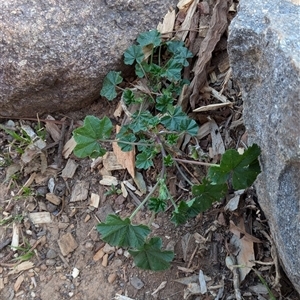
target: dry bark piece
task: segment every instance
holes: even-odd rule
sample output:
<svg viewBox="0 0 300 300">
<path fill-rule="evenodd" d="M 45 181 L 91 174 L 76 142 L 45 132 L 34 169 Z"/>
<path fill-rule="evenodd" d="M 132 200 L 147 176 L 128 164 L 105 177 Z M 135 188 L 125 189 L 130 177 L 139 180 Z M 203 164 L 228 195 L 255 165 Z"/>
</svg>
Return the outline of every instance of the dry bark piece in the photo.
<svg viewBox="0 0 300 300">
<path fill-rule="evenodd" d="M 75 185 L 73 190 L 72 193 L 71 197 L 70 202 L 74 202 L 79 201 L 86 200 L 88 196 L 89 182 L 83 181 L 78 181 Z"/>
<path fill-rule="evenodd" d="M 100 179 L 100 184 L 108 186 L 110 186 L 114 185 L 114 186 L 118 185 L 118 181 L 116 177 L 108 175 L 103 175 L 103 177 L 101 181 Z"/>
<path fill-rule="evenodd" d="M 123 165 L 120 162 L 116 154 L 116 152 L 114 148 L 114 152 L 110 152 L 110 151 L 105 154 L 103 158 L 103 165 L 106 170 L 111 171 L 116 170 L 120 170 L 124 169 Z M 121 151 L 121 150 L 122 149 L 118 150 Z M 122 153 L 124 153 L 123 150 Z"/>
<path fill-rule="evenodd" d="M 17 279 L 14 285 L 14 290 L 16 293 L 19 289 L 21 285 L 24 280 L 24 276 L 22 275 L 20 275 Z"/>
<path fill-rule="evenodd" d="M 46 127 L 46 130 L 50 135 L 55 142 L 58 142 L 60 140 L 61 136 L 61 131 L 57 125 L 53 122 L 46 122 L 45 129 Z M 46 118 L 46 120 L 56 120 L 50 115 L 49 114 Z"/>
<path fill-rule="evenodd" d="M 34 223 L 32 224 L 43 224 L 50 223 L 52 222 L 50 213 L 48 212 L 33 212 L 35 213 L 30 213 L 29 216 L 30 220 Z"/>
<path fill-rule="evenodd" d="M 97 251 L 95 255 L 93 256 L 93 260 L 96 261 L 100 260 L 105 254 L 103 250 L 103 248 L 101 248 L 101 249 Z"/>
<path fill-rule="evenodd" d="M 69 158 L 65 167 L 62 171 L 61 177 L 65 180 L 69 178 L 73 178 L 74 175 L 78 166 L 78 165 L 75 161 L 75 160 Z"/>
<path fill-rule="evenodd" d="M 67 233 L 61 237 L 58 241 L 58 244 L 60 248 L 62 255 L 65 256 L 74 251 L 78 246 L 78 245 L 76 241 L 72 235 L 71 233 Z"/>
<path fill-rule="evenodd" d="M 108 263 L 108 254 L 106 254 L 103 256 L 102 265 L 102 266 L 107 267 Z"/>
<path fill-rule="evenodd" d="M 190 85 L 189 91 L 191 95 L 190 100 L 191 107 L 195 108 L 196 101 L 199 95 L 199 92 L 205 84 L 207 79 L 207 73 L 206 69 L 212 57 L 212 53 L 216 46 L 222 35 L 225 31 L 228 25 L 227 17 L 228 7 L 228 0 L 219 0 L 214 7 L 209 29 L 206 36 L 202 42 L 198 54 L 198 59 L 194 68 L 195 75 Z"/>
<path fill-rule="evenodd" d="M 60 206 L 61 200 L 59 197 L 52 193 L 47 193 L 46 195 L 46 199 L 53 204 L 58 206 L 59 204 Z"/>
</svg>

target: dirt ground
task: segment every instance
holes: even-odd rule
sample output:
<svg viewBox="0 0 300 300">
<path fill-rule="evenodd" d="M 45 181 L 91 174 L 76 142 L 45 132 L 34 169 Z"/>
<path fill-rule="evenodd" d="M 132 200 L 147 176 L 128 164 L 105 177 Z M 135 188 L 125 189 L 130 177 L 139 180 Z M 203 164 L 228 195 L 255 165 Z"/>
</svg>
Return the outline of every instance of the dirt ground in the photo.
<svg viewBox="0 0 300 300">
<path fill-rule="evenodd" d="M 24 299 L 49 300 L 73 299 L 78 300 L 102 300 L 119 299 L 123 300 L 172 299 L 208 300 L 213 299 L 271 299 L 271 292 L 275 299 L 300 299 L 280 266 L 267 222 L 258 204 L 256 190 L 252 187 L 238 194 L 231 193 L 222 203 L 216 204 L 208 211 L 199 215 L 182 226 L 175 227 L 170 221 L 171 211 L 153 217 L 146 206 L 135 216 L 135 223 L 150 224 L 153 235 L 162 237 L 164 249 L 174 250 L 175 256 L 168 271 L 156 272 L 144 271 L 135 267 L 132 259 L 126 249 L 111 247 L 103 242 L 95 226 L 110 213 L 115 212 L 123 217 L 129 215 L 144 197 L 131 193 L 126 197 L 121 194 L 106 195 L 110 188 L 100 183 L 103 176 L 103 161 L 98 164 L 89 159 L 79 159 L 67 151 L 66 143 L 71 137 L 73 129 L 79 126 L 86 115 L 108 116 L 114 124 L 119 124 L 123 119 L 114 115 L 119 101 L 108 102 L 101 98 L 88 107 L 77 112 L 52 115 L 52 121 L 45 121 L 47 116 L 40 116 L 40 121 L 34 118 L 14 120 L 0 119 L 0 200 L 0 300 Z M 247 135 L 242 120 L 243 104 L 238 86 L 231 76 L 226 48 L 227 30 L 210 53 L 209 65 L 204 71 L 207 81 L 200 88 L 199 99 L 188 104 L 187 112 L 204 128 L 208 123 L 217 125 L 217 130 L 211 130 L 199 139 L 200 146 L 207 155 L 214 147 L 214 134 L 219 136 L 226 149 L 232 148 L 247 147 Z M 30 162 L 25 164 L 17 148 L 25 147 L 2 128 L 18 129 L 25 125 L 37 132 L 39 123 L 44 131 L 46 145 L 38 156 L 29 151 Z M 177 170 L 168 171 L 168 186 L 175 200 L 189 199 L 190 192 Z M 190 106 L 196 107 L 219 103 L 211 93 L 216 91 L 231 101 L 233 105 L 194 114 Z M 184 171 L 191 180 L 201 179 L 206 173 L 206 168 L 188 167 Z M 148 188 L 152 186 L 159 170 L 152 168 L 141 173 Z M 195 54 L 203 39 L 189 36 L 189 47 Z M 110 173 L 120 181 L 131 180 L 126 170 L 117 170 Z M 203 20 L 210 26 L 215 26 L 208 15 Z M 228 24 L 236 12 L 228 10 Z M 185 74 L 191 74 L 192 66 L 197 64 L 194 59 Z M 185 18 L 178 14 L 177 25 Z M 248 267 L 231 267 L 239 263 Z M 199 6 L 195 14 L 204 9 Z M 95 205 L 95 199 L 100 201 Z M 67 165 L 71 160 L 72 166 Z M 49 198 L 50 191 L 53 198 Z"/>
</svg>

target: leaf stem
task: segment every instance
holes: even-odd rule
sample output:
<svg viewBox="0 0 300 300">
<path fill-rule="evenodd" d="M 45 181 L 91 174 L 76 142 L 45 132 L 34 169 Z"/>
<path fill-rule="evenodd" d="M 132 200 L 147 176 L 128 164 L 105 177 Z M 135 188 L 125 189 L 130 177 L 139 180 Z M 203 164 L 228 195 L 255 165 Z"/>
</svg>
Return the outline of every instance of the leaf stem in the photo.
<svg viewBox="0 0 300 300">
<path fill-rule="evenodd" d="M 175 161 L 186 163 L 198 165 L 211 166 L 220 167 L 220 165 L 219 164 L 215 164 L 203 162 L 197 161 L 188 160 L 176 158 L 173 158 L 174 162 Z"/>
<path fill-rule="evenodd" d="M 131 221 L 132 219 L 136 214 L 143 206 L 150 198 L 157 188 L 159 184 L 159 180 L 158 180 L 155 185 L 149 193 L 145 198 L 133 212 L 129 218 Z"/>
</svg>

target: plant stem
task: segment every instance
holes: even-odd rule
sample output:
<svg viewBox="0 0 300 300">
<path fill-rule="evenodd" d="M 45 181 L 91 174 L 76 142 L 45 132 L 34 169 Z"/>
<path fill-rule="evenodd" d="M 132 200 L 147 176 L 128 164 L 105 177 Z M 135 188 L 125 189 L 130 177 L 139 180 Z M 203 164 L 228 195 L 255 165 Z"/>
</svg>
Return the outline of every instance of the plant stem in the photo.
<svg viewBox="0 0 300 300">
<path fill-rule="evenodd" d="M 145 198 L 133 212 L 129 218 L 131 221 L 132 219 L 136 214 L 143 206 L 150 198 L 158 186 L 159 184 L 159 180 L 158 180 L 155 185 L 149 193 Z"/>
<path fill-rule="evenodd" d="M 138 143 L 133 142 L 129 142 L 121 140 L 113 140 L 107 139 L 105 140 L 98 140 L 98 141 L 103 143 L 106 142 L 114 143 L 114 142 L 118 143 L 118 142 L 130 145 L 144 146 L 147 147 L 154 145 L 152 144 L 147 144 L 136 142 Z"/>
<path fill-rule="evenodd" d="M 175 165 L 177 169 L 181 175 L 188 184 L 192 186 L 194 185 L 185 175 L 180 168 L 177 162 L 175 160 Z"/>
<path fill-rule="evenodd" d="M 215 164 L 203 162 L 197 161 L 188 160 L 176 158 L 173 158 L 174 162 L 175 161 L 186 163 L 198 165 L 211 166 L 220 167 L 220 165 L 219 164 Z"/>
</svg>

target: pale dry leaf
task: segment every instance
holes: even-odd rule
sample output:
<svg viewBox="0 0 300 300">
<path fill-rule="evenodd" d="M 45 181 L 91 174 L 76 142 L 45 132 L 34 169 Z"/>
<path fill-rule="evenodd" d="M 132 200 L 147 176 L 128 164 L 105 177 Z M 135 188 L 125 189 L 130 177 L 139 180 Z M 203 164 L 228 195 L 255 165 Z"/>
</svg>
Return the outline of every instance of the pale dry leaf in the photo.
<svg viewBox="0 0 300 300">
<path fill-rule="evenodd" d="M 113 143 L 113 151 L 115 154 L 117 158 L 117 160 L 123 167 L 127 169 L 127 170 L 133 179 L 135 176 L 135 148 L 128 152 L 123 152 L 117 144 L 118 143 Z M 116 126 L 116 132 L 118 133 L 120 130 L 120 126 Z"/>
<path fill-rule="evenodd" d="M 113 186 L 111 185 L 117 186 L 119 182 L 118 181 L 116 177 L 108 175 L 103 175 L 103 177 L 101 181 L 100 179 L 100 184 L 107 186 Z"/>
<path fill-rule="evenodd" d="M 187 11 L 187 13 L 185 19 L 178 30 L 175 37 L 177 41 L 178 40 L 185 41 L 187 35 L 188 35 L 191 25 L 193 16 L 196 10 L 199 0 L 194 0 L 190 5 Z M 185 9 L 184 7 L 183 9 Z"/>
<path fill-rule="evenodd" d="M 165 37 L 170 37 L 172 36 L 172 32 L 174 28 L 174 26 L 176 15 L 174 8 L 173 10 L 168 12 L 165 16 L 162 23 L 160 22 L 157 27 L 157 30 Z"/>
<path fill-rule="evenodd" d="M 17 274 L 23 271 L 33 268 L 34 264 L 33 263 L 29 261 L 25 261 L 18 265 L 12 268 L 12 269 L 8 274 L 8 275 Z"/>
<path fill-rule="evenodd" d="M 225 153 L 225 148 L 223 140 L 218 126 L 214 120 L 212 119 L 209 121 L 210 125 L 210 133 L 212 141 L 212 158 L 213 158 L 218 155 L 221 154 Z"/>
<path fill-rule="evenodd" d="M 115 118 L 121 117 L 123 110 L 121 103 L 119 102 L 116 109 L 115 110 L 113 114 Z"/>
<path fill-rule="evenodd" d="M 104 156 L 103 159 L 103 165 L 106 170 L 111 171 L 116 170 L 120 170 L 124 169 L 123 165 L 120 163 L 119 163 L 117 155 L 116 156 L 115 152 L 108 151 Z"/>
<path fill-rule="evenodd" d="M 178 9 L 181 10 L 187 9 L 189 7 L 193 1 L 194 0 L 180 0 L 177 5 Z"/>
<path fill-rule="evenodd" d="M 14 290 L 16 293 L 19 289 L 21 285 L 24 280 L 24 276 L 22 275 L 20 275 L 17 279 L 15 283 L 14 284 Z"/>
<path fill-rule="evenodd" d="M 17 251 L 17 247 L 19 246 L 19 227 L 14 221 L 13 226 L 13 230 L 11 246 L 13 251 Z"/>
<path fill-rule="evenodd" d="M 34 224 L 43 224 L 50 223 L 52 222 L 50 213 L 48 212 L 34 212 L 29 214 L 29 218 L 32 222 Z"/>
<path fill-rule="evenodd" d="M 193 110 L 193 112 L 201 112 L 214 110 L 225 107 L 227 106 L 232 107 L 233 103 L 231 102 L 227 102 L 225 103 L 209 104 L 210 105 L 202 106 Z"/>
</svg>

